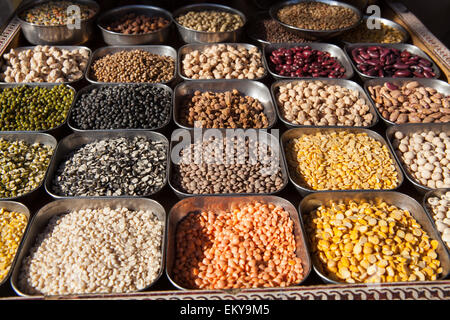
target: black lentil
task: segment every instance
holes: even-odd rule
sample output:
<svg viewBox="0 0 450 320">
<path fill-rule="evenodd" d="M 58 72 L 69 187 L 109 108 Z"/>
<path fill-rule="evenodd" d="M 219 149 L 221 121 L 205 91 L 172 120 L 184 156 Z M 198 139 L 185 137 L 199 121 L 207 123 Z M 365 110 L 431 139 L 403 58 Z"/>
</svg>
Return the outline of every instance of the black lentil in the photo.
<svg viewBox="0 0 450 320">
<path fill-rule="evenodd" d="M 70 118 L 70 122 L 74 127 L 84 130 L 113 129 L 149 129 L 160 128 L 169 121 L 171 105 L 171 92 L 163 88 L 146 85 L 120 85 L 118 86 L 110 86 L 98 87 L 81 94 L 75 103 Z"/>
<path fill-rule="evenodd" d="M 6 88 L 0 92 L 0 103 L 1 107 L 0 116 L 0 127 L 2 131 L 39 131 L 52 129 L 62 124 L 65 120 L 74 99 L 74 91 L 66 85 L 59 85 L 51 87 L 44 87 L 23 85 L 18 87 Z"/>
</svg>

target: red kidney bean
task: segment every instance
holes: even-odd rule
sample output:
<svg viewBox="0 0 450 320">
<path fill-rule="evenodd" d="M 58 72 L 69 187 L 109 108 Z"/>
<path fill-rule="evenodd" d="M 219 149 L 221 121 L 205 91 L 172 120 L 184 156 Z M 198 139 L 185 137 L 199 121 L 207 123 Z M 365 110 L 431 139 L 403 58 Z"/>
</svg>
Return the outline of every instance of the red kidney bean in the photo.
<svg viewBox="0 0 450 320">
<path fill-rule="evenodd" d="M 371 46 L 367 47 L 358 47 L 351 50 L 351 56 L 357 67 L 362 73 L 369 76 L 390 77 L 410 77 L 431 78 L 435 76 L 431 62 L 406 50 L 401 51 L 397 49 L 379 46 Z"/>
<path fill-rule="evenodd" d="M 269 61 L 270 67 L 276 71 L 274 72 L 282 76 L 301 77 L 320 77 L 341 78 L 345 76 L 345 69 L 336 58 L 331 57 L 330 53 L 313 49 L 309 46 L 304 47 L 282 48 L 275 50 L 270 54 Z M 359 54 L 359 52 L 355 52 L 355 54 Z"/>
</svg>

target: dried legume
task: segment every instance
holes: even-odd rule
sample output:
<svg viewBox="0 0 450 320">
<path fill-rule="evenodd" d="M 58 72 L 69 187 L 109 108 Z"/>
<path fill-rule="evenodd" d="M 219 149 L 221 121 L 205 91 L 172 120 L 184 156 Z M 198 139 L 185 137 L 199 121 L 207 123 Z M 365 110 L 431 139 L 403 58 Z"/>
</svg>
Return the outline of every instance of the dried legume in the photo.
<svg viewBox="0 0 450 320">
<path fill-rule="evenodd" d="M 306 227 L 311 239 L 313 252 L 318 258 L 327 276 L 338 281 L 344 281 L 350 283 L 369 283 L 436 280 L 443 271 L 436 250 L 439 245 L 439 241 L 431 239 L 427 233 L 409 211 L 383 201 L 349 200 L 351 201 L 333 201 L 326 205 L 321 205 L 308 216 Z"/>
<path fill-rule="evenodd" d="M 299 283 L 305 277 L 301 259 L 296 256 L 295 252 L 297 247 L 293 231 L 293 222 L 286 211 L 282 207 L 269 203 L 255 202 L 242 205 L 238 208 L 224 211 L 212 211 L 196 213 L 190 213 L 178 224 L 176 234 L 176 254 L 173 272 L 175 281 L 186 288 L 217 289 L 246 288 L 257 287 L 284 287 Z"/>
<path fill-rule="evenodd" d="M 262 77 L 265 72 L 261 53 L 257 47 L 252 47 L 249 49 L 239 45 L 219 44 L 209 46 L 202 50 L 194 50 L 182 57 L 182 71 L 185 76 L 192 79 L 256 79 Z"/>
<path fill-rule="evenodd" d="M 432 196 L 428 198 L 426 204 L 428 207 L 433 219 L 434 219 L 436 227 L 441 235 L 442 239 L 448 248 L 450 248 L 450 191 L 447 191 L 441 195 Z"/>
<path fill-rule="evenodd" d="M 320 132 L 313 134 L 303 134 L 299 137 L 287 141 L 286 148 L 286 159 L 294 176 L 300 185 L 315 190 L 343 190 L 366 189 L 393 189 L 398 186 L 399 178 L 394 165 L 394 161 L 386 145 L 364 133 L 354 133 L 343 130 L 342 131 Z"/>
<path fill-rule="evenodd" d="M 152 283 L 156 278 L 160 270 L 162 257 L 161 246 L 163 234 L 163 225 L 153 212 L 145 210 L 133 211 L 124 207 L 114 208 L 105 207 L 99 208 L 77 210 L 51 217 L 44 231 L 37 236 L 36 242 L 22 262 L 19 278 L 19 288 L 29 294 L 57 295 L 91 293 L 125 293 L 143 289 Z"/>
<path fill-rule="evenodd" d="M 372 29 L 367 28 L 367 20 L 365 20 L 353 29 L 346 31 L 341 37 L 341 39 L 348 42 L 357 43 L 399 43 L 404 40 L 404 36 L 403 32 L 393 27 L 384 24 L 380 22 L 380 28 Z"/>
<path fill-rule="evenodd" d="M 340 86 L 336 84 L 328 84 L 320 80 L 310 81 L 305 80 L 281 84 L 276 93 L 276 98 L 282 115 L 287 121 L 297 125 L 342 126 L 370 126 L 373 121 L 373 116 L 370 112 L 370 108 L 367 102 L 358 91 Z"/>
<path fill-rule="evenodd" d="M 91 67 L 90 73 L 93 80 L 101 82 L 114 82 L 135 83 L 148 82 L 152 83 L 159 82 L 166 82 L 174 79 L 175 67 L 175 61 L 172 57 L 150 53 L 150 52 L 138 49 L 133 50 L 125 50 L 110 54 L 104 56 L 95 60 Z"/>
<path fill-rule="evenodd" d="M 35 86 L 21 86 L 9 88 L 4 88 L 0 93 L 0 103 L 2 107 L 2 112 L 0 112 L 0 127 L 2 131 L 33 131 L 48 130 L 56 127 L 64 123 L 74 98 L 74 91 L 64 85 L 58 85 L 51 88 Z"/>
<path fill-rule="evenodd" d="M 195 91 L 193 96 L 188 97 L 185 106 L 181 111 L 181 123 L 188 126 L 193 127 L 197 124 L 204 128 L 266 128 L 269 124 L 268 119 L 264 112 L 264 107 L 258 99 L 248 96 L 243 95 L 236 89 L 231 91 L 219 92 L 205 92 Z"/>
<path fill-rule="evenodd" d="M 120 18 L 116 21 L 114 21 L 105 26 L 106 29 L 110 31 L 119 33 L 136 35 L 137 34 L 143 34 L 153 32 L 161 29 L 168 25 L 169 21 L 162 17 L 158 16 L 154 16 L 138 15 L 135 13 L 129 13 Z"/>
<path fill-rule="evenodd" d="M 144 137 L 125 138 L 103 139 L 81 146 L 66 156 L 56 171 L 51 188 L 55 194 L 63 196 L 144 196 L 149 195 L 161 189 L 166 181 L 167 151 L 167 146 L 162 142 L 153 141 Z"/>
<path fill-rule="evenodd" d="M 309 40 L 305 39 L 294 33 L 288 31 L 283 27 L 276 21 L 272 19 L 262 19 L 254 21 L 255 24 L 253 28 L 253 32 L 252 37 L 273 43 L 300 43 L 309 42 Z"/>
<path fill-rule="evenodd" d="M 227 12 L 223 11 L 209 10 L 203 11 L 190 11 L 186 13 L 175 18 L 178 23 L 184 27 L 198 31 L 207 32 L 224 32 L 233 31 L 242 27 L 244 23 L 240 15 Z"/>
<path fill-rule="evenodd" d="M 0 171 L 1 175 L 0 188 L 0 198 L 9 198 L 18 197 L 26 194 L 37 188 L 43 180 L 52 156 L 54 149 L 50 146 L 37 143 L 30 144 L 22 140 L 11 141 L 0 138 Z"/>
<path fill-rule="evenodd" d="M 423 130 L 420 132 L 415 132 L 408 134 L 404 134 L 400 131 L 394 132 L 393 142 L 393 146 L 396 151 L 400 161 L 412 177 L 420 184 L 429 188 L 450 188 L 450 136 L 445 132 L 441 132 L 430 130 Z"/>
<path fill-rule="evenodd" d="M 406 123 L 431 123 L 450 122 L 450 96 L 439 93 L 437 90 L 429 87 L 423 86 L 417 81 L 404 82 L 400 87 L 391 82 L 387 82 L 383 85 L 369 86 L 368 90 L 380 113 L 386 120 L 399 124 Z"/>
<path fill-rule="evenodd" d="M 0 210 L 0 283 L 2 282 L 9 272 L 27 224 L 27 218 L 25 214 L 6 210 L 8 209 L 2 208 Z"/>
<path fill-rule="evenodd" d="M 171 93 L 167 90 L 149 85 L 119 85 L 117 86 L 110 86 L 98 87 L 81 94 L 75 103 L 71 113 L 71 123 L 77 128 L 85 130 L 112 129 L 149 129 L 161 127 L 169 120 L 172 103 Z"/>
</svg>

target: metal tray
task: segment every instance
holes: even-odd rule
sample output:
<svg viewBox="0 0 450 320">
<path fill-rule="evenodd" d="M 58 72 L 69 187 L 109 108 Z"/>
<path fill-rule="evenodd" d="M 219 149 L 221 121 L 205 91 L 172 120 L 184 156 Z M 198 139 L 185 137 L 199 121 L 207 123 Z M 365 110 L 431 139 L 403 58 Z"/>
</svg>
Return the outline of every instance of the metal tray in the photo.
<svg viewBox="0 0 450 320">
<path fill-rule="evenodd" d="M 409 78 L 391 78 L 388 77 L 384 78 L 380 78 L 368 80 L 364 82 L 364 89 L 367 95 L 372 103 L 375 107 L 376 112 L 381 120 L 388 126 L 395 125 L 399 125 L 383 117 L 370 93 L 368 89 L 369 87 L 378 85 L 383 86 L 385 82 L 390 82 L 400 87 L 405 83 L 416 81 L 423 86 L 428 87 L 435 89 L 440 93 L 447 96 L 450 96 L 450 85 L 443 81 L 435 79 Z"/>
<path fill-rule="evenodd" d="M 52 160 L 50 164 L 44 184 L 46 192 L 54 199 L 67 199 L 104 198 L 108 198 L 108 196 L 85 197 L 83 196 L 63 196 L 55 194 L 52 190 L 52 181 L 60 165 L 67 155 L 74 150 L 86 144 L 94 142 L 103 139 L 124 138 L 143 137 L 156 142 L 162 142 L 166 145 L 167 151 L 167 162 L 170 164 L 169 143 L 166 137 L 159 133 L 151 131 L 121 130 L 107 131 L 88 131 L 73 133 L 64 138 L 59 142 Z M 140 196 L 121 195 L 113 198 L 134 198 L 147 197 L 155 194 L 160 191 L 166 186 L 168 179 L 168 163 L 166 166 L 166 172 L 165 181 L 161 188 L 151 194 Z"/>
<path fill-rule="evenodd" d="M 0 138 L 10 141 L 24 141 L 29 144 L 38 143 L 48 146 L 52 147 L 53 153 L 50 159 L 49 165 L 45 173 L 44 177 L 36 188 L 27 193 L 23 194 L 19 196 L 7 198 L 0 198 L 0 200 L 22 200 L 36 191 L 44 184 L 45 179 L 49 173 L 49 169 L 54 158 L 56 153 L 57 144 L 57 140 L 52 136 L 46 133 L 24 132 L 0 132 Z"/>
<path fill-rule="evenodd" d="M 372 192 L 381 191 L 393 191 L 398 189 L 402 185 L 404 178 L 400 167 L 397 160 L 383 137 L 376 132 L 368 129 L 360 128 L 344 128 L 317 127 L 313 128 L 296 128 L 287 130 L 281 137 L 281 143 L 282 153 L 286 163 L 287 164 L 286 150 L 285 146 L 288 141 L 292 139 L 297 138 L 305 134 L 314 134 L 318 132 L 329 132 L 346 131 L 352 133 L 366 133 L 369 137 L 374 139 L 387 147 L 394 164 L 394 166 L 398 176 L 398 185 L 392 189 L 367 189 Z M 316 190 L 303 186 L 297 182 L 296 173 L 287 165 L 289 176 L 290 180 L 300 195 L 304 197 L 310 193 L 322 193 L 329 192 L 327 193 L 348 192 L 355 193 L 365 191 L 364 189 L 346 190 Z"/>
<path fill-rule="evenodd" d="M 266 132 L 265 129 L 236 129 L 245 132 L 249 132 L 251 130 L 257 134 L 258 140 L 262 138 L 264 143 L 265 142 L 269 143 L 272 148 L 272 153 L 278 151 L 273 148 L 278 148 L 279 162 L 284 182 L 283 186 L 278 190 L 270 194 L 264 193 L 258 193 L 254 194 L 246 193 L 239 193 L 201 194 L 191 194 L 179 190 L 173 180 L 175 163 L 170 159 L 168 174 L 169 174 L 168 183 L 171 188 L 177 196 L 181 199 L 188 197 L 199 196 L 223 196 L 260 195 L 269 195 L 278 194 L 288 185 L 288 177 L 287 166 L 284 158 L 281 153 L 279 146 L 278 138 Z M 204 131 L 198 128 L 195 130 L 177 129 L 172 134 L 170 145 L 170 154 L 173 158 L 176 154 L 174 150 L 178 144 L 182 144 L 182 147 L 187 147 L 194 143 L 197 143 L 198 139 L 203 139 Z M 228 129 L 205 129 L 214 132 L 221 133 L 225 140 L 226 138 L 226 133 Z M 178 142 L 177 138 L 181 138 L 181 142 Z M 176 152 L 182 151 L 182 148 Z M 276 140 L 276 146 L 274 144 Z"/>
<path fill-rule="evenodd" d="M 31 214 L 29 210 L 26 206 L 21 203 L 12 201 L 0 201 L 0 208 L 3 208 L 10 212 L 12 211 L 24 214 L 26 216 L 27 220 L 24 232 L 21 236 L 21 239 L 11 264 L 8 272 L 4 278 L 0 280 L 0 287 L 7 282 L 14 269 L 16 261 L 18 257 L 21 248 L 23 244 L 26 232 L 30 223 Z"/>
<path fill-rule="evenodd" d="M 320 206 L 328 204 L 331 201 L 337 201 L 341 200 L 345 201 L 354 200 L 383 200 L 389 204 L 394 205 L 401 209 L 408 210 L 411 214 L 428 234 L 430 238 L 439 241 L 439 246 L 437 250 L 439 260 L 444 271 L 438 279 L 445 279 L 450 272 L 450 255 L 446 250 L 437 230 L 434 227 L 432 223 L 422 207 L 417 201 L 407 195 L 398 192 L 382 191 L 378 192 L 327 192 L 310 194 L 302 200 L 299 206 L 300 217 L 305 222 L 306 217 L 314 210 Z M 315 271 L 325 283 L 334 283 L 332 284 L 347 283 L 337 278 L 333 278 L 326 276 L 322 269 L 322 265 L 313 251 L 312 245 L 308 234 L 307 233 L 308 244 L 311 249 L 311 259 L 313 263 Z"/>
<path fill-rule="evenodd" d="M 350 126 L 356 128 L 370 128 L 375 126 L 378 122 L 378 116 L 373 103 L 368 97 L 366 93 L 360 85 L 350 80 L 342 79 L 318 78 L 310 79 L 294 80 L 279 80 L 274 82 L 271 87 L 271 93 L 274 105 L 279 119 L 289 128 L 311 128 L 319 126 L 298 125 L 293 123 L 286 120 L 281 111 L 280 106 L 277 99 L 278 89 L 281 85 L 284 85 L 290 83 L 297 83 L 301 81 L 312 82 L 317 81 L 321 81 L 329 85 L 336 85 L 356 91 L 359 93 L 361 98 L 364 99 L 369 107 L 369 111 L 373 117 L 372 123 L 368 127 L 358 126 Z M 349 126 L 326 126 L 333 128 L 340 128 L 347 127 Z"/>
<path fill-rule="evenodd" d="M 430 191 L 425 194 L 422 203 L 424 209 L 429 218 L 432 222 L 434 227 L 437 231 L 441 238 L 442 242 L 446 248 L 449 255 L 450 255 L 450 247 L 446 246 L 446 243 L 442 240 L 442 236 L 438 229 L 437 228 L 435 220 L 433 217 L 433 214 L 431 209 L 428 203 L 428 199 L 432 197 L 436 196 L 440 197 L 441 196 L 447 192 L 450 192 L 450 188 L 438 188 L 440 189 L 435 189 Z"/>
<path fill-rule="evenodd" d="M 73 92 L 74 96 L 74 97 L 64 120 L 61 124 L 55 127 L 46 130 L 24 131 L 9 131 L 12 132 L 31 132 L 44 133 L 55 134 L 55 132 L 66 124 L 68 120 L 68 117 L 74 104 L 76 95 L 77 93 L 75 89 L 71 86 L 66 84 L 63 84 L 67 87 Z M 52 88 L 52 87 L 60 85 L 61 84 L 53 83 L 43 83 L 45 84 L 37 83 L 24 84 L 18 83 L 0 83 L 0 92 L 4 92 L 2 91 L 7 88 L 22 87 L 20 86 L 41 87 Z M 1 131 L 4 132 L 8 132 L 6 131 Z"/>
<path fill-rule="evenodd" d="M 173 12 L 174 21 L 182 40 L 186 43 L 213 43 L 226 42 L 230 41 L 235 42 L 239 39 L 245 26 L 247 19 L 243 13 L 233 8 L 227 6 L 209 3 L 200 3 L 198 4 L 188 5 L 178 9 Z M 239 28 L 233 31 L 217 32 L 211 32 L 197 31 L 186 27 L 180 24 L 176 19 L 179 16 L 191 11 L 203 11 L 205 10 L 209 11 L 214 10 L 224 12 L 228 12 L 234 14 L 238 14 L 241 18 L 244 24 Z"/>
<path fill-rule="evenodd" d="M 205 196 L 193 197 L 182 200 L 173 206 L 169 213 L 166 234 L 167 238 L 166 265 L 166 274 L 170 282 L 179 289 L 185 290 L 189 289 L 181 286 L 174 281 L 172 276 L 172 272 L 176 256 L 176 235 L 178 223 L 190 213 L 193 212 L 208 211 L 223 212 L 247 203 L 258 201 L 265 203 L 272 203 L 281 207 L 288 212 L 290 217 L 294 223 L 294 228 L 293 230 L 296 243 L 296 256 L 301 259 L 304 272 L 304 279 L 296 285 L 302 284 L 307 278 L 311 270 L 311 262 L 308 249 L 303 225 L 297 211 L 293 205 L 285 199 L 276 196 L 264 195 L 259 196 L 228 196 L 224 197 L 216 196 Z"/>
<path fill-rule="evenodd" d="M 76 126 L 72 119 L 72 114 L 73 110 L 76 106 L 76 102 L 79 100 L 82 95 L 94 89 L 103 87 L 124 86 L 132 86 L 139 85 L 153 87 L 162 88 L 171 94 L 171 106 L 173 103 L 173 90 L 166 85 L 159 83 L 105 83 L 103 84 L 92 84 L 82 88 L 76 95 L 73 102 L 73 105 L 68 115 L 67 119 L 67 123 L 70 129 L 71 129 L 75 132 L 96 131 L 122 130 L 136 130 L 134 131 L 143 130 L 159 130 L 165 127 L 169 124 L 172 117 L 172 107 L 169 108 L 169 115 L 167 120 L 164 124 L 160 126 L 155 128 L 145 129 L 138 128 L 128 129 L 94 129 L 86 130 L 78 128 Z"/>
<path fill-rule="evenodd" d="M 19 296 L 29 297 L 36 296 L 23 292 L 19 285 L 19 278 L 22 263 L 35 243 L 38 235 L 43 232 L 50 219 L 55 216 L 77 210 L 108 207 L 113 208 L 125 207 L 131 210 L 147 210 L 152 211 L 163 224 L 163 233 L 161 241 L 161 249 L 162 253 L 161 260 L 161 268 L 155 280 L 145 288 L 138 291 L 143 291 L 148 289 L 156 283 L 163 273 L 165 260 L 165 252 L 166 240 L 165 232 L 167 223 L 165 209 L 157 202 L 151 199 L 137 198 L 124 198 L 120 199 L 114 198 L 105 198 L 101 199 L 95 198 L 87 198 L 83 199 L 71 199 L 57 200 L 49 203 L 44 206 L 34 215 L 29 228 L 25 234 L 23 246 L 20 250 L 17 260 L 17 264 L 11 276 L 11 285 L 13 289 Z"/>
<path fill-rule="evenodd" d="M 61 49 L 71 50 L 71 51 L 80 49 L 84 49 L 88 51 L 89 52 L 89 56 L 86 67 L 86 70 L 82 71 L 83 74 L 80 79 L 75 80 L 71 81 L 67 81 L 59 83 L 51 82 L 30 82 L 32 83 L 22 82 L 19 83 L 15 82 L 7 82 L 1 81 L 0 83 L 3 84 L 26 84 L 30 85 L 35 84 L 68 84 L 75 85 L 80 83 L 84 78 L 85 73 L 88 69 L 91 62 L 92 56 L 92 50 L 85 46 L 66 46 L 52 45 L 49 47 L 53 47 Z M 17 52 L 20 52 L 26 50 L 34 49 L 37 46 L 25 46 L 23 47 L 12 48 Z M 2 54 L 1 62 L 1 66 L 5 65 L 5 60 Z M 10 52 L 8 51 L 9 52 L 4 52 L 4 54 Z"/>
<path fill-rule="evenodd" d="M 417 47 L 413 45 L 404 43 L 391 44 L 369 43 L 354 43 L 352 44 L 347 44 L 344 46 L 344 50 L 352 66 L 355 71 L 363 81 L 372 79 L 381 78 L 379 77 L 371 76 L 363 74 L 357 67 L 353 60 L 351 52 L 354 48 L 374 46 L 379 46 L 388 48 L 392 48 L 400 50 L 406 50 L 411 53 L 419 56 L 426 59 L 431 62 L 433 71 L 435 72 L 435 78 L 440 78 L 440 69 L 435 63 L 427 54 Z M 405 79 L 418 79 L 415 77 L 409 77 Z"/>
<path fill-rule="evenodd" d="M 220 45 L 221 43 L 215 43 L 213 44 L 186 44 L 179 48 L 178 53 L 178 73 L 181 78 L 186 81 L 219 81 L 226 80 L 224 81 L 237 80 L 241 80 L 239 79 L 193 79 L 188 77 L 183 74 L 183 70 L 182 63 L 185 55 L 192 52 L 196 50 L 202 51 L 210 47 Z M 232 46 L 236 48 L 238 46 L 246 48 L 248 50 L 252 48 L 257 48 L 261 54 L 261 64 L 265 71 L 262 77 L 251 79 L 255 81 L 261 80 L 266 77 L 267 73 L 267 67 L 264 61 L 263 54 L 261 50 L 256 46 L 251 44 L 243 43 L 222 43 L 224 45 L 228 45 Z M 250 80 L 248 79 L 242 79 L 243 80 Z"/>
<path fill-rule="evenodd" d="M 269 57 L 272 52 L 280 48 L 286 48 L 303 47 L 308 46 L 315 50 L 323 51 L 330 53 L 331 57 L 336 58 L 339 63 L 346 69 L 345 73 L 343 77 L 338 79 L 351 79 L 354 74 L 352 65 L 349 59 L 342 49 L 337 46 L 333 44 L 311 42 L 313 43 L 276 43 L 270 44 L 265 46 L 263 55 L 265 66 L 270 74 L 277 80 L 288 79 L 316 79 L 313 77 L 292 77 L 279 75 L 275 71 L 271 69 Z"/>
<path fill-rule="evenodd" d="M 276 122 L 277 118 L 276 112 L 272 101 L 269 89 L 264 84 L 260 82 L 248 80 L 221 80 L 223 81 L 210 82 L 206 81 L 198 82 L 189 81 L 178 84 L 174 89 L 173 112 L 173 116 L 175 124 L 180 127 L 186 129 L 193 129 L 193 127 L 183 125 L 180 116 L 181 110 L 186 107 L 186 98 L 194 94 L 194 92 L 198 90 L 202 92 L 210 91 L 215 92 L 223 92 L 237 89 L 241 94 L 255 98 L 264 106 L 264 113 L 267 117 L 269 122 L 267 129 L 272 128 Z"/>
<path fill-rule="evenodd" d="M 310 2 L 310 0 L 297 0 L 293 1 L 289 1 L 278 3 L 272 6 L 269 10 L 270 16 L 288 31 L 295 33 L 307 38 L 315 40 L 320 39 L 328 39 L 336 36 L 347 30 L 349 30 L 355 27 L 360 23 L 362 18 L 362 14 L 360 10 L 354 6 L 347 3 L 338 1 L 320 0 L 314 1 L 334 6 L 337 6 L 345 8 L 350 9 L 357 15 L 358 21 L 349 27 L 331 30 L 321 30 L 305 29 L 297 27 L 284 23 L 280 21 L 277 14 L 279 10 L 285 7 L 303 2 Z"/>
<path fill-rule="evenodd" d="M 142 45 L 140 46 L 112 46 L 102 47 L 94 51 L 94 52 L 86 69 L 85 76 L 86 80 L 93 84 L 104 84 L 105 82 L 96 81 L 91 78 L 91 68 L 93 64 L 96 60 L 105 56 L 109 54 L 113 54 L 122 51 L 129 51 L 138 49 L 149 52 L 153 54 L 172 57 L 174 60 L 174 73 L 173 77 L 169 80 L 157 83 L 167 84 L 171 83 L 176 77 L 177 73 L 177 51 L 172 47 L 164 45 Z M 120 83 L 118 82 L 112 82 L 115 83 Z"/>
<path fill-rule="evenodd" d="M 393 126 L 389 127 L 386 131 L 386 138 L 392 153 L 394 154 L 396 161 L 400 166 L 404 174 L 409 182 L 414 185 L 415 189 L 422 195 L 429 191 L 434 190 L 430 188 L 421 184 L 410 174 L 408 169 L 405 166 L 398 155 L 393 146 L 393 137 L 395 132 L 399 131 L 406 135 L 417 132 L 421 132 L 431 130 L 437 132 L 441 132 L 445 131 L 450 136 L 450 123 L 437 123 L 413 124 L 409 124 L 405 124 Z"/>
</svg>

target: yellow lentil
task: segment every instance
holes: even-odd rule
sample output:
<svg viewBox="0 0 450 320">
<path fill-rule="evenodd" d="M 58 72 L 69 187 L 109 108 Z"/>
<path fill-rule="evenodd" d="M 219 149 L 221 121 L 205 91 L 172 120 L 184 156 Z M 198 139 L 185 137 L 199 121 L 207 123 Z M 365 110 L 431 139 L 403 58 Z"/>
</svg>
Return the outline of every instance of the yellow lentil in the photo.
<svg viewBox="0 0 450 320">
<path fill-rule="evenodd" d="M 382 201 L 351 200 L 336 202 L 332 201 L 327 205 L 322 205 L 312 212 L 306 222 L 306 228 L 311 240 L 313 254 L 321 257 L 322 267 L 326 275 L 335 280 L 353 283 L 436 280 L 442 271 L 436 250 L 439 244 L 436 240 L 432 240 L 408 210 L 401 209 Z M 338 229 L 334 227 L 341 217 L 343 212 L 346 219 L 352 220 L 352 226 L 348 228 L 342 226 Z M 381 238 L 378 234 L 381 228 L 388 224 L 392 227 Z M 330 225 L 333 229 L 326 232 L 328 237 L 324 237 L 325 231 L 323 225 Z M 377 220 L 378 224 L 368 223 L 373 220 Z M 364 226 L 364 233 L 360 228 Z"/>
<path fill-rule="evenodd" d="M 2 207 L 0 210 L 0 281 L 2 281 L 7 274 L 14 259 L 17 250 L 26 227 L 27 221 L 27 217 L 23 213 L 13 212 L 8 211 Z"/>
</svg>

